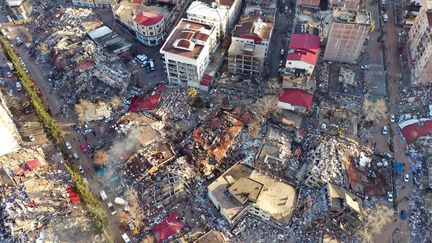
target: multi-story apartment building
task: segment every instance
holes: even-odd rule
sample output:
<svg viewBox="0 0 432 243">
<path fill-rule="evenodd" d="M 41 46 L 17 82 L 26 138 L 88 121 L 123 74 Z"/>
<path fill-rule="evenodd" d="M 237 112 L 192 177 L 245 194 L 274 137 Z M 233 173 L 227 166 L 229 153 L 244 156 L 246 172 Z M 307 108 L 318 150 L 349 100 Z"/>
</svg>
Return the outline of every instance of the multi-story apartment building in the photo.
<svg viewBox="0 0 432 243">
<path fill-rule="evenodd" d="M 216 46 L 216 32 L 214 26 L 185 19 L 182 19 L 170 34 L 160 51 L 164 58 L 168 78 L 170 83 L 186 84 L 186 85 L 199 88 L 200 82 L 209 63 L 211 55 L 213 54 Z"/>
<path fill-rule="evenodd" d="M 82 7 L 97 8 L 111 8 L 114 3 L 115 5 L 115 1 L 113 0 L 72 0 L 73 5 Z"/>
<path fill-rule="evenodd" d="M 13 17 L 19 20 L 22 19 L 26 19 L 31 15 L 32 9 L 32 1 L 30 0 L 6 0 L 6 5 L 8 9 Z"/>
<path fill-rule="evenodd" d="M 320 3 L 320 0 L 298 0 L 297 3 L 300 6 L 314 7 L 318 7 Z"/>
<path fill-rule="evenodd" d="M 6 103 L 6 99 L 0 91 L 0 133 L 2 134 L 2 138 L 0 142 L 0 156 L 13 152 L 19 149 L 20 147 L 19 143 L 21 142 L 21 138 L 19 133 L 11 117 L 13 115 L 9 111 Z"/>
<path fill-rule="evenodd" d="M 432 23 L 432 1 L 425 1 L 411 28 L 409 32 L 409 56 L 411 68 L 411 79 L 413 84 L 417 84 L 426 83 L 432 82 L 432 39 L 431 35 L 432 33 L 431 29 Z"/>
<path fill-rule="evenodd" d="M 363 222 L 363 207 L 362 200 L 347 190 L 333 184 L 327 183 L 325 187 L 313 198 L 312 205 L 306 213 L 308 221 L 310 227 L 313 227 L 317 224 L 326 226 L 330 231 L 343 232 L 352 232 Z"/>
<path fill-rule="evenodd" d="M 274 25 L 274 15 L 268 15 L 264 16 L 260 15 L 260 11 L 256 11 L 253 15 L 242 16 L 238 24 L 234 30 L 232 37 L 231 45 L 228 51 L 228 68 L 230 73 L 241 75 L 248 75 L 256 77 L 261 77 L 272 34 Z"/>
<path fill-rule="evenodd" d="M 239 163 L 234 165 L 208 186 L 208 196 L 217 209 L 225 219 L 229 222 L 231 226 L 235 226 L 245 215 L 251 214 L 263 221 L 268 222 L 274 226 L 283 227 L 288 225 L 297 205 L 299 190 L 288 182 L 267 173 L 245 164 Z"/>
<path fill-rule="evenodd" d="M 147 6 L 141 3 L 136 3 L 124 1 L 119 4 L 114 5 L 112 9 L 115 19 L 134 34 L 139 41 L 146 45 L 151 46 L 159 45 L 165 40 L 166 34 L 166 28 L 167 22 L 170 18 L 173 12 L 168 10 L 167 8 L 156 6 Z"/>
<path fill-rule="evenodd" d="M 336 61 L 348 63 L 354 63 L 357 61 L 370 30 L 371 20 L 370 13 L 366 10 L 349 10 L 345 8 L 338 8 L 333 10 L 333 19 L 328 36 L 327 43 L 324 55 L 324 60 Z"/>
<path fill-rule="evenodd" d="M 188 19 L 194 21 L 203 23 L 215 26 L 216 35 L 218 39 L 222 38 L 227 35 L 228 29 L 229 9 L 219 7 L 218 3 L 212 1 L 211 5 L 207 3 L 199 1 L 194 1 L 186 11 Z"/>
</svg>

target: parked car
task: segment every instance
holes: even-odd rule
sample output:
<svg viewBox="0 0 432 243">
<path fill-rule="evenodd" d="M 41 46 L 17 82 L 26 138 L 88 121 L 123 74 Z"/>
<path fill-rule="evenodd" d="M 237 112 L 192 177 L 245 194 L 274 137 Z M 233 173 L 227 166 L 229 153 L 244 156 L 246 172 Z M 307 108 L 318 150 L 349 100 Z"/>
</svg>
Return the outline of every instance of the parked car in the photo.
<svg viewBox="0 0 432 243">
<path fill-rule="evenodd" d="M 283 48 L 280 50 L 280 54 L 283 55 L 284 55 L 285 51 Z"/>
<path fill-rule="evenodd" d="M 104 190 L 100 190 L 100 195 L 102 200 L 105 201 L 107 198 L 107 196 Z"/>
<path fill-rule="evenodd" d="M 395 116 L 396 115 L 392 114 L 390 116 L 390 120 L 393 124 L 395 121 Z"/>
<path fill-rule="evenodd" d="M 368 65 L 362 65 L 361 68 L 362 70 L 366 70 L 370 68 L 370 66 Z"/>
<path fill-rule="evenodd" d="M 406 220 L 407 218 L 407 213 L 405 209 L 403 209 L 402 211 L 401 209 L 400 217 L 402 220 Z"/>
<path fill-rule="evenodd" d="M 391 192 L 387 192 L 387 198 L 389 202 L 393 202 L 393 193 Z"/>
<path fill-rule="evenodd" d="M 404 176 L 404 182 L 409 182 L 409 176 L 410 175 L 406 174 Z"/>
<path fill-rule="evenodd" d="M 73 153 L 72 156 L 76 161 L 77 159 L 78 161 L 79 157 L 77 153 Z"/>
<path fill-rule="evenodd" d="M 389 134 L 388 133 L 388 126 L 386 125 L 384 125 L 382 130 L 382 134 L 385 135 Z"/>
<path fill-rule="evenodd" d="M 131 241 L 127 234 L 125 233 L 123 234 L 122 235 L 122 239 L 123 239 L 125 243 L 131 243 Z"/>
<path fill-rule="evenodd" d="M 384 22 L 388 22 L 388 15 L 387 14 L 383 14 L 383 20 Z"/>
<path fill-rule="evenodd" d="M 65 145 L 68 150 L 71 150 L 72 148 L 71 144 L 69 142 L 65 142 Z"/>
<path fill-rule="evenodd" d="M 115 215 L 116 214 L 116 210 L 114 206 L 111 202 L 108 202 L 107 205 L 109 210 L 111 214 L 111 215 Z"/>
<path fill-rule="evenodd" d="M 78 166 L 80 173 L 84 173 L 84 169 L 82 165 L 80 165 Z"/>
</svg>

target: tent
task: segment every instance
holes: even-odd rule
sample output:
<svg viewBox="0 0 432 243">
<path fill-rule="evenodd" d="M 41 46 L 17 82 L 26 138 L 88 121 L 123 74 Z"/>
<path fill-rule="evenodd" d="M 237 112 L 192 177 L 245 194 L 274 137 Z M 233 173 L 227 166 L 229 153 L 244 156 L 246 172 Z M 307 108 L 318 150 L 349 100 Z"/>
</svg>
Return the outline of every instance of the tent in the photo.
<svg viewBox="0 0 432 243">
<path fill-rule="evenodd" d="M 153 227 L 152 231 L 154 234 L 158 242 L 162 242 L 163 240 L 167 239 L 171 236 L 175 235 L 179 232 L 184 228 L 184 224 L 176 219 L 177 215 L 177 212 L 173 212 L 170 216 L 157 225 Z"/>
<path fill-rule="evenodd" d="M 402 173 L 403 171 L 403 164 L 400 162 L 396 162 L 394 165 L 394 170 L 398 173 Z"/>
</svg>

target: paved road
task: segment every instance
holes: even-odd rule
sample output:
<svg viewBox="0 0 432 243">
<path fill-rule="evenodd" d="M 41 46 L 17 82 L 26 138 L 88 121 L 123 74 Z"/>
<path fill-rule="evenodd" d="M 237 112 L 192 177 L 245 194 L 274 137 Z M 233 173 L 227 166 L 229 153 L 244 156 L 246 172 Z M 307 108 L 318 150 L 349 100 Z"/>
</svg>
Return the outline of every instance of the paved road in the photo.
<svg viewBox="0 0 432 243">
<path fill-rule="evenodd" d="M 23 44 L 20 48 L 16 48 L 18 55 L 22 57 L 28 68 L 30 75 L 40 89 L 42 101 L 48 106 L 63 132 L 65 141 L 69 141 L 72 145 L 73 149 L 80 157 L 79 162 L 84 167 L 85 171 L 84 176 L 88 179 L 91 190 L 97 199 L 100 197 L 99 192 L 101 188 L 100 184 L 96 179 L 96 173 L 93 167 L 93 163 L 87 154 L 83 153 L 79 148 L 80 143 L 85 141 L 84 137 L 73 129 L 72 125 L 76 123 L 78 117 L 70 117 L 66 118 L 62 116 L 60 111 L 62 104 L 61 99 L 54 93 L 49 92 L 51 88 L 48 82 L 48 77 L 44 77 L 43 67 L 36 63 L 35 59 L 31 59 L 28 54 L 26 49 Z M 121 242 L 122 240 L 117 215 L 110 217 L 111 225 L 111 229 L 110 233 L 114 240 L 114 242 Z M 18 35 L 22 36 L 27 34 L 24 27 L 15 27 L 19 31 Z M 108 200 L 113 201 L 114 197 L 113 195 L 108 195 Z M 105 203 L 104 205 L 106 212 L 110 215 Z M 14 25 L 8 24 L 12 26 Z"/>
<path fill-rule="evenodd" d="M 396 187 L 397 197 L 395 197 L 398 207 L 398 211 L 396 215 L 397 221 L 385 227 L 381 235 L 375 238 L 375 242 L 392 242 L 392 234 L 398 229 L 406 238 L 402 239 L 401 242 L 406 242 L 410 239 L 408 238 L 409 230 L 409 218 L 403 222 L 400 218 L 400 211 L 403 209 L 407 210 L 409 216 L 409 208 L 408 201 L 403 199 L 406 197 L 410 198 L 410 195 L 412 183 L 412 174 L 410 170 L 410 160 L 405 154 L 405 144 L 399 134 L 397 123 L 391 123 L 393 145 L 394 149 L 395 161 L 401 161 L 405 166 L 404 174 L 406 173 L 410 175 L 410 181 L 407 183 L 403 182 L 403 177 L 399 175 L 396 179 Z M 383 28 L 386 32 L 384 38 L 387 50 L 386 53 L 389 92 L 389 105 L 391 114 L 396 114 L 398 109 L 398 103 L 400 80 L 400 74 L 402 69 L 398 49 L 398 34 L 402 30 L 395 25 L 394 17 L 393 4 L 391 0 L 388 5 L 387 13 L 389 17 L 389 21 L 387 23 L 383 23 Z M 401 187 L 405 185 L 405 189 Z"/>
</svg>

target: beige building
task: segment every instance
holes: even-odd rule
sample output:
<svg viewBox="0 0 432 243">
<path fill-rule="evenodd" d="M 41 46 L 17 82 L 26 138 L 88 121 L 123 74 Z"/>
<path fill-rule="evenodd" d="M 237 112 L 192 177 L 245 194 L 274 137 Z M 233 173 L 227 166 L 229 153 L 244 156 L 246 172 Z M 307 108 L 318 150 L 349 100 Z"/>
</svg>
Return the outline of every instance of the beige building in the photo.
<svg viewBox="0 0 432 243">
<path fill-rule="evenodd" d="M 412 83 L 415 84 L 427 83 L 432 82 L 432 39 L 431 35 L 432 17 L 432 1 L 425 1 L 411 28 L 409 32 L 409 49 L 411 69 L 411 75 Z"/>
<path fill-rule="evenodd" d="M 296 207 L 298 198 L 298 189 L 282 179 L 278 178 L 245 164 L 237 163 L 228 170 L 212 183 L 208 187 L 208 195 L 211 201 L 226 220 L 233 226 L 239 222 L 245 215 L 251 214 L 263 220 L 281 227 L 288 225 Z"/>
<path fill-rule="evenodd" d="M 199 88 L 200 82 L 209 63 L 211 55 L 213 54 L 216 44 L 216 32 L 214 26 L 185 19 L 182 19 L 173 30 L 162 47 L 160 51 L 164 58 L 168 78 L 170 83 L 184 84 L 190 86 Z"/>
<path fill-rule="evenodd" d="M 260 15 L 260 11 L 256 11 L 253 15 L 242 16 L 237 26 L 235 27 L 230 47 L 228 51 L 228 69 L 230 73 L 241 75 L 247 75 L 255 77 L 261 77 L 265 61 L 267 56 L 268 48 L 272 35 L 274 24 L 274 15 L 268 15 L 264 16 Z"/>
<path fill-rule="evenodd" d="M 324 55 L 324 60 L 335 61 L 349 63 L 355 63 L 361 53 L 365 41 L 370 30 L 371 20 L 370 13 L 366 10 L 349 10 L 342 8 L 338 8 L 333 10 L 333 20 L 328 34 L 327 43 Z"/>
<path fill-rule="evenodd" d="M 313 229 L 315 224 L 325 225 L 331 231 L 335 230 L 345 232 L 351 232 L 357 228 L 363 221 L 363 207 L 362 200 L 344 188 L 335 185 L 328 182 L 325 187 L 318 193 L 312 202 L 312 206 L 307 213 L 307 217 L 309 220 L 310 225 Z"/>
</svg>

